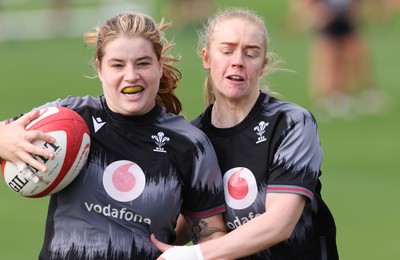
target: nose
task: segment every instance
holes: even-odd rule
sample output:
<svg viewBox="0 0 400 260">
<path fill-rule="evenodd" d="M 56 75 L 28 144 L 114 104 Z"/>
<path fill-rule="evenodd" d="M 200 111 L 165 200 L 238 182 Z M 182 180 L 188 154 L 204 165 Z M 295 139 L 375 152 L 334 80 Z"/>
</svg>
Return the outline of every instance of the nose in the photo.
<svg viewBox="0 0 400 260">
<path fill-rule="evenodd" d="M 234 52 L 232 56 L 232 67 L 242 68 L 244 66 L 243 57 L 243 53 L 240 51 L 236 51 L 238 52 Z"/>
<path fill-rule="evenodd" d="M 139 75 L 137 71 L 133 66 L 127 66 L 126 69 L 125 76 L 125 80 L 129 82 L 135 82 L 139 77 Z"/>
</svg>

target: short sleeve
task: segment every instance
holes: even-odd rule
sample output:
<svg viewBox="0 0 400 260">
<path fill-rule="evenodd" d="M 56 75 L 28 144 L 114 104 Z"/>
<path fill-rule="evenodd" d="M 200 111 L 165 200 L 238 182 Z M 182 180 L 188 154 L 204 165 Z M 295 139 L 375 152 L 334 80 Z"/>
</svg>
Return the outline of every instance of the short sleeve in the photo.
<svg viewBox="0 0 400 260">
<path fill-rule="evenodd" d="M 320 144 L 316 122 L 313 116 L 307 110 L 301 109 L 294 111 L 289 111 L 286 115 L 285 127 L 282 129 L 280 139 L 281 141 L 274 154 L 267 192 L 284 193 L 291 193 L 303 195 L 313 201 L 314 191 L 318 181 L 322 159 L 322 150 Z"/>
</svg>

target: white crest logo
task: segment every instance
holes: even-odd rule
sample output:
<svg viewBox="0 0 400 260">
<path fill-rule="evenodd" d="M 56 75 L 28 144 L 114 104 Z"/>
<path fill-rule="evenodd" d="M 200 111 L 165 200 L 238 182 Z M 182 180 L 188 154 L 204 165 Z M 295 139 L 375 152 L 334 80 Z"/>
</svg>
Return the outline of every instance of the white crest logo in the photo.
<svg viewBox="0 0 400 260">
<path fill-rule="evenodd" d="M 257 144 L 262 142 L 266 141 L 266 137 L 264 136 L 266 127 L 270 124 L 268 122 L 260 121 L 258 125 L 259 126 L 254 127 L 254 130 L 259 137 L 258 136 Z"/>
<path fill-rule="evenodd" d="M 166 152 L 163 147 L 166 143 L 166 142 L 170 141 L 170 138 L 165 136 L 165 134 L 161 131 L 156 134 L 158 135 L 152 135 L 151 138 L 155 140 L 155 144 L 158 146 L 152 150 L 156 152 L 161 152 L 165 153 Z"/>
</svg>

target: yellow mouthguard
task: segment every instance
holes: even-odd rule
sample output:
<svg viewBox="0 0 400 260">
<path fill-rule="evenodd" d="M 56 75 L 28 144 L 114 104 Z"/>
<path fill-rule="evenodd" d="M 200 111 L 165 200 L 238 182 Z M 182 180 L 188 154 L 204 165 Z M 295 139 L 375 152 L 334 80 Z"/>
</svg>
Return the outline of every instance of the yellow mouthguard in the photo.
<svg viewBox="0 0 400 260">
<path fill-rule="evenodd" d="M 130 87 L 124 88 L 122 92 L 126 94 L 132 94 L 140 92 L 143 88 L 140 86 L 133 86 L 135 87 Z"/>
</svg>

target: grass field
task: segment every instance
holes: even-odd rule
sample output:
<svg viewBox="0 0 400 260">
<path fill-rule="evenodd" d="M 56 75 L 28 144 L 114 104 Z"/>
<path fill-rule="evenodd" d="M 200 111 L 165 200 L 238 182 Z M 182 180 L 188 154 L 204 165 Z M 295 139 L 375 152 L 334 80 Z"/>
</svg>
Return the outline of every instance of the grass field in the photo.
<svg viewBox="0 0 400 260">
<path fill-rule="evenodd" d="M 399 171 L 400 139 L 398 135 L 400 124 L 400 84 L 399 80 L 400 40 L 400 16 L 386 24 L 366 28 L 366 36 L 369 41 L 378 86 L 392 98 L 391 106 L 381 115 L 359 117 L 353 120 L 319 120 L 319 129 L 325 156 L 322 169 L 323 195 L 335 216 L 338 233 L 338 242 L 341 259 L 349 260 L 380 259 L 390 260 L 400 259 L 400 250 L 398 236 L 400 229 L 400 197 L 397 192 L 397 187 L 400 182 Z M 89 65 L 92 51 L 84 48 L 82 39 L 65 39 L 59 38 L 50 40 L 0 42 L 0 118 L 4 119 L 24 112 L 47 101 L 71 95 L 97 95 L 102 92 L 96 79 L 89 79 L 84 76 L 94 75 Z M 265 16 L 272 42 L 270 49 L 286 61 L 285 67 L 297 73 L 279 72 L 271 75 L 268 80 L 273 90 L 279 92 L 284 99 L 292 101 L 311 109 L 307 94 L 308 55 L 309 35 L 295 37 L 285 34 L 281 26 L 286 1 L 245 1 L 248 7 L 253 8 Z M 4 182 L 0 182 L 0 259 L 36 259 L 42 243 L 48 199 L 29 199 L 20 197 L 11 192 Z M 167 35 L 174 36 L 177 43 L 174 52 L 182 56 L 182 60 L 179 64 L 183 77 L 178 94 L 184 104 L 184 115 L 191 120 L 202 111 L 202 84 L 204 75 L 199 58 L 194 54 L 198 43 L 195 30 L 187 29 L 178 33 L 170 30 Z M 244 6 L 244 1 L 234 0 L 219 0 L 219 6 Z"/>
</svg>

